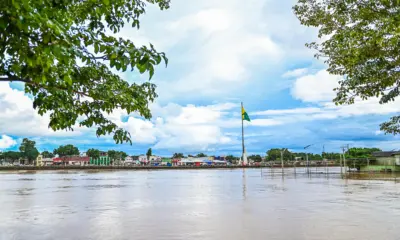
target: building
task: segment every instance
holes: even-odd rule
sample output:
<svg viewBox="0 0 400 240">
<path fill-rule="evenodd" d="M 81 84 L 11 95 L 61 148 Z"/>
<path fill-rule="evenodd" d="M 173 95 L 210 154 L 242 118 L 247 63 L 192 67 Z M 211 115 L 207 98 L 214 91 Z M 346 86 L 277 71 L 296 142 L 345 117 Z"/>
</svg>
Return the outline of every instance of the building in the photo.
<svg viewBox="0 0 400 240">
<path fill-rule="evenodd" d="M 134 164 L 134 161 L 132 157 L 131 156 L 127 156 L 126 158 L 125 156 L 124 163 L 124 164 L 128 164 L 129 165 Z"/>
<path fill-rule="evenodd" d="M 95 159 L 95 158 L 90 157 L 90 162 L 89 160 L 90 165 L 103 166 L 108 166 L 112 164 L 111 159 L 109 157 L 107 152 L 100 152 L 100 156 L 99 157 Z"/>
<path fill-rule="evenodd" d="M 142 164 L 147 164 L 149 162 L 147 158 L 148 157 L 144 155 L 140 155 L 138 158 L 138 161 Z"/>
<path fill-rule="evenodd" d="M 49 166 L 53 165 L 53 159 L 51 158 L 42 158 L 42 162 L 43 166 Z"/>
<path fill-rule="evenodd" d="M 43 156 L 42 155 L 38 155 L 37 160 L 36 158 L 35 165 L 38 166 L 48 166 L 53 165 L 53 159 L 51 158 L 43 158 Z"/>
<path fill-rule="evenodd" d="M 175 166 L 181 165 L 180 164 L 181 159 L 179 158 L 175 158 L 173 159 L 172 160 L 172 165 Z"/>
<path fill-rule="evenodd" d="M 172 159 L 168 158 L 162 158 L 161 161 L 161 165 L 164 166 L 172 166 Z"/>
<path fill-rule="evenodd" d="M 162 162 L 162 158 L 158 156 L 150 156 L 150 163 L 153 165 L 160 165 Z"/>
<path fill-rule="evenodd" d="M 360 166 L 361 171 L 400 171 L 400 151 L 383 151 L 379 152 L 375 152 L 371 155 L 375 158 L 370 160 L 366 160 L 365 159 L 366 163 L 363 163 L 361 167 Z"/>
<path fill-rule="evenodd" d="M 43 166 L 43 164 L 42 159 L 43 159 L 42 155 L 38 155 L 35 162 L 36 162 L 36 166 Z"/>
<path fill-rule="evenodd" d="M 89 157 L 85 156 L 86 157 L 76 156 L 64 156 L 62 157 L 57 157 L 52 159 L 52 163 L 55 165 L 67 165 L 84 166 L 89 165 L 90 159 Z"/>
</svg>

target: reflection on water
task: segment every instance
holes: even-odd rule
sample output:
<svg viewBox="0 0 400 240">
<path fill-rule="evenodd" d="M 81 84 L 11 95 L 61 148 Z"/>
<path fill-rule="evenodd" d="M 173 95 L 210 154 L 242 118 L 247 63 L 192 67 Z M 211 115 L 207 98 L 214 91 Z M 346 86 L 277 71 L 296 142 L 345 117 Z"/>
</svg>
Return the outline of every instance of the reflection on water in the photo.
<svg viewBox="0 0 400 240">
<path fill-rule="evenodd" d="M 279 169 L 197 170 L 145 171 L 53 171 L 21 173 L 0 172 L 0 239 L 234 239 L 398 239 L 399 228 L 397 223 L 400 218 L 400 189 L 395 181 L 373 181 L 363 175 L 355 177 L 364 180 L 342 179 L 337 169 L 329 169 L 330 175 L 322 174 L 306 175 L 304 168 L 286 169 L 284 173 Z M 316 173 L 324 170 L 314 169 Z"/>
</svg>

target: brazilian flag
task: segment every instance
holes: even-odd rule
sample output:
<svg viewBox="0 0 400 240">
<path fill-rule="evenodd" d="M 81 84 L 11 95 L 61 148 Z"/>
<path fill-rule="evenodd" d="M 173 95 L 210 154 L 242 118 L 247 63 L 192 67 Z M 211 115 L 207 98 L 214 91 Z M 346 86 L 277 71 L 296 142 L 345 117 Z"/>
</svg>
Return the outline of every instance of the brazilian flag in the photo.
<svg viewBox="0 0 400 240">
<path fill-rule="evenodd" d="M 242 120 L 245 120 L 250 122 L 250 119 L 248 115 L 243 106 L 242 107 Z"/>
</svg>

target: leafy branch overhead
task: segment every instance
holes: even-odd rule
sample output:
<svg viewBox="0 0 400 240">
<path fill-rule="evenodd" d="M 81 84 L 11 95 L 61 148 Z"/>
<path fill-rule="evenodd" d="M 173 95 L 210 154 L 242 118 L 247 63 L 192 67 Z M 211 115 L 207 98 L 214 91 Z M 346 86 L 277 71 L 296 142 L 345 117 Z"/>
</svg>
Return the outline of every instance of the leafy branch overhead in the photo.
<svg viewBox="0 0 400 240">
<path fill-rule="evenodd" d="M 77 125 L 85 127 L 97 127 L 96 136 L 113 134 L 116 143 L 131 142 L 129 133 L 119 127 L 104 115 L 110 113 L 115 109 L 123 109 L 129 113 L 136 112 L 148 119 L 152 117 L 147 105 L 157 97 L 155 85 L 149 82 L 141 84 L 130 84 L 111 71 L 112 67 L 118 71 L 137 70 L 141 73 L 149 72 L 150 80 L 154 74 L 154 67 L 162 62 L 169 63 L 164 53 L 157 52 L 153 45 L 148 46 L 137 46 L 128 39 L 118 38 L 112 35 L 117 33 L 127 24 L 139 29 L 139 17 L 145 13 L 146 4 L 157 4 L 161 10 L 169 8 L 169 0 L 82 0 L 5 0 L 0 6 L 0 81 L 19 81 L 25 83 L 25 92 L 33 96 L 33 107 L 41 114 L 50 113 L 50 121 L 49 126 L 54 130 L 66 129 L 71 131 Z"/>
<path fill-rule="evenodd" d="M 328 65 L 327 71 L 332 74 L 344 76 L 340 82 L 340 86 L 336 89 L 337 95 L 333 102 L 337 104 L 353 104 L 356 98 L 366 99 L 377 96 L 382 104 L 397 100 L 400 93 L 400 36 L 399 32 L 400 20 L 400 1 L 394 0 L 298 0 L 298 4 L 294 7 L 294 11 L 300 21 L 304 25 L 319 28 L 319 38 L 324 39 L 320 44 L 314 42 L 306 45 L 317 50 L 316 58 L 323 57 Z M 381 125 L 381 129 L 387 133 L 400 134 L 400 116 L 394 116 L 391 120 Z"/>
</svg>

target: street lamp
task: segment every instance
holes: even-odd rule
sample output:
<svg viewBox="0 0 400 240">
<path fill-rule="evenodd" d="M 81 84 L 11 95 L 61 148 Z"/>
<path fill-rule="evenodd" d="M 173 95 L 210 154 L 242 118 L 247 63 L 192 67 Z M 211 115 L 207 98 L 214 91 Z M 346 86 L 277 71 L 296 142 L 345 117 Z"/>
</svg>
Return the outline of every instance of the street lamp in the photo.
<svg viewBox="0 0 400 240">
<path fill-rule="evenodd" d="M 307 173 L 309 173 L 309 165 L 308 154 L 306 151 L 306 159 L 307 169 Z M 315 144 L 311 144 L 304 147 L 304 149 L 306 149 Z"/>
</svg>

